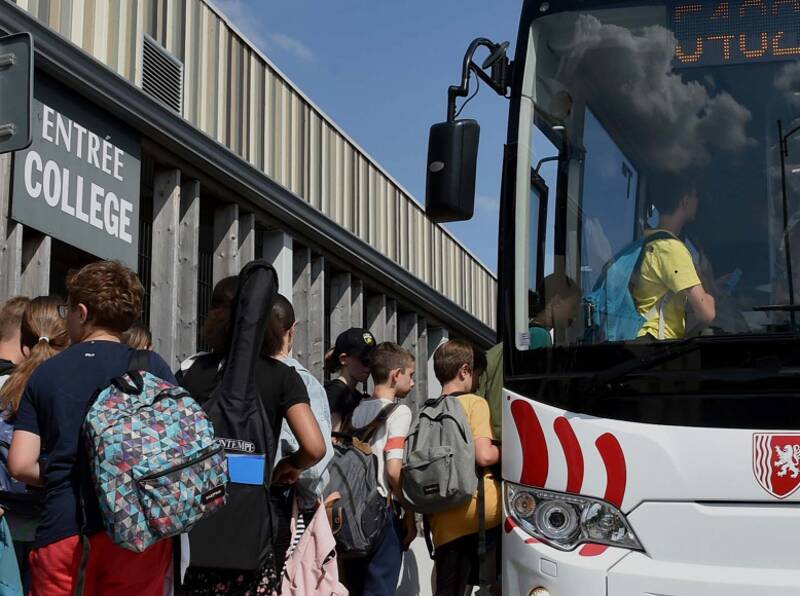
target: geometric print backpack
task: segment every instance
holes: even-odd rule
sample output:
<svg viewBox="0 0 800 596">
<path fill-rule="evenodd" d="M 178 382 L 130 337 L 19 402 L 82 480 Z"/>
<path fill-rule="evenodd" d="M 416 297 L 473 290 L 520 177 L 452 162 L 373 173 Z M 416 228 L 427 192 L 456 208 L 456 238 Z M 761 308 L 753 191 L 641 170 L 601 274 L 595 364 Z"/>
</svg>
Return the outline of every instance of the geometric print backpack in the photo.
<svg viewBox="0 0 800 596">
<path fill-rule="evenodd" d="M 220 509 L 225 503 L 228 478 L 226 457 L 222 448 L 216 441 L 212 425 L 201 408 L 188 392 L 145 371 L 149 357 L 147 352 L 135 352 L 131 360 L 130 371 L 99 392 L 91 403 L 83 425 L 83 431 L 92 478 L 106 530 L 116 544 L 136 552 L 141 552 L 156 542 L 188 531 L 196 522 Z"/>
</svg>

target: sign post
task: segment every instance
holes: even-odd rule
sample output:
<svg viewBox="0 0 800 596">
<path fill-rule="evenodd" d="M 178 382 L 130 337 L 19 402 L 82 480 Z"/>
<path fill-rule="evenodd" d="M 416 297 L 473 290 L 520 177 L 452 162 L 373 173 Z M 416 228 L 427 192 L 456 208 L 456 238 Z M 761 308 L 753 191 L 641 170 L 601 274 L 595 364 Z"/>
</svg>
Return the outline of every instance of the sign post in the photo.
<svg viewBox="0 0 800 596">
<path fill-rule="evenodd" d="M 26 149 L 32 143 L 32 112 L 31 108 L 33 95 L 33 39 L 30 33 L 26 32 L 0 37 L 0 154 Z"/>
</svg>

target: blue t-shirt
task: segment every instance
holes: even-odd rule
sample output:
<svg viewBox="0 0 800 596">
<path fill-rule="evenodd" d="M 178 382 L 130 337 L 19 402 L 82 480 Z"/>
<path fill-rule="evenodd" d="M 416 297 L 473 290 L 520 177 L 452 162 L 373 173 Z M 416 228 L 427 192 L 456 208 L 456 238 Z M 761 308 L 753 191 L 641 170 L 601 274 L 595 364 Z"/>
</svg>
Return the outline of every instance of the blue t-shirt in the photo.
<svg viewBox="0 0 800 596">
<path fill-rule="evenodd" d="M 88 403 L 98 389 L 107 387 L 111 380 L 124 374 L 128 369 L 133 350 L 128 345 L 107 341 L 92 341 L 74 345 L 40 365 L 32 375 L 25 390 L 15 422 L 15 430 L 31 432 L 40 436 L 47 463 L 42 472 L 45 494 L 44 506 L 34 546 L 41 547 L 80 533 L 80 497 L 81 467 L 87 464 L 81 433 L 81 427 L 87 412 Z M 103 527 L 93 487 L 87 486 L 85 491 L 87 511 L 87 528 L 94 533 Z M 175 383 L 172 372 L 161 357 L 152 353 L 149 372 L 167 381 Z"/>
</svg>

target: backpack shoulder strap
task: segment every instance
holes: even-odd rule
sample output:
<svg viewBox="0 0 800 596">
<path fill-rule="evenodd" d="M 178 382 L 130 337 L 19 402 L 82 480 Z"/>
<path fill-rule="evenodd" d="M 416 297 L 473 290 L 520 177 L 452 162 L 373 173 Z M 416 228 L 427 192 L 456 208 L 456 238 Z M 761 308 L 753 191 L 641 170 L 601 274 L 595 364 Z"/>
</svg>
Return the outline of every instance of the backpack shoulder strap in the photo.
<svg viewBox="0 0 800 596">
<path fill-rule="evenodd" d="M 150 351 L 144 350 L 135 350 L 131 356 L 128 367 L 128 371 L 147 371 L 150 367 Z"/>
<path fill-rule="evenodd" d="M 383 407 L 374 419 L 368 424 L 366 426 L 359 429 L 354 429 L 353 434 L 365 442 L 370 442 L 379 428 L 383 426 L 391 415 L 399 405 L 396 401 Z"/>
<path fill-rule="evenodd" d="M 423 403 L 423 407 L 435 407 L 439 405 L 445 398 L 450 397 L 459 397 L 466 394 L 466 392 L 455 392 L 448 394 L 443 394 L 439 396 L 434 398 L 430 398 Z"/>
</svg>

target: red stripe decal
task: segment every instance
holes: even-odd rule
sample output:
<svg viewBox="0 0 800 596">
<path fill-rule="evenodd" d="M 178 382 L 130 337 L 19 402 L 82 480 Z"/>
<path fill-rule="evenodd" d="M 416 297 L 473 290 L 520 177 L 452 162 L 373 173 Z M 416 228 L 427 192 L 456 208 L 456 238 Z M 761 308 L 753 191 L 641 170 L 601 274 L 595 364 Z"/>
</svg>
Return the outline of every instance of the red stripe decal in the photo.
<svg viewBox="0 0 800 596">
<path fill-rule="evenodd" d="M 579 552 L 580 556 L 591 557 L 598 556 L 606 552 L 609 547 L 605 545 L 602 545 L 590 543 L 585 545 L 581 548 Z"/>
<path fill-rule="evenodd" d="M 548 453 L 546 440 L 540 423 L 532 406 L 523 400 L 515 400 L 511 405 L 511 413 L 515 423 L 520 441 L 522 453 L 522 468 L 520 483 L 536 487 L 544 487 L 548 474 Z"/>
<path fill-rule="evenodd" d="M 506 533 L 509 533 L 513 531 L 513 529 L 517 527 L 516 523 L 511 517 L 507 517 L 504 524 L 504 529 Z"/>
<path fill-rule="evenodd" d="M 526 544 L 534 544 L 539 543 L 539 540 L 535 538 L 531 537 L 529 539 L 528 537 L 525 541 Z"/>
<path fill-rule="evenodd" d="M 621 507 L 626 489 L 626 464 L 624 454 L 618 441 L 613 435 L 606 433 L 599 437 L 596 442 L 597 447 L 605 466 L 607 474 L 607 484 L 604 498 L 618 507 Z"/>
<path fill-rule="evenodd" d="M 567 465 L 567 479 L 566 492 L 573 493 L 579 493 L 581 489 L 584 476 L 584 460 L 581 448 L 575 433 L 569 421 L 564 417 L 558 417 L 554 423 L 554 429 L 563 449 Z"/>
</svg>

